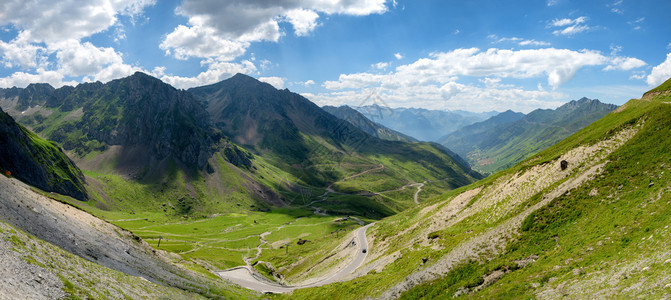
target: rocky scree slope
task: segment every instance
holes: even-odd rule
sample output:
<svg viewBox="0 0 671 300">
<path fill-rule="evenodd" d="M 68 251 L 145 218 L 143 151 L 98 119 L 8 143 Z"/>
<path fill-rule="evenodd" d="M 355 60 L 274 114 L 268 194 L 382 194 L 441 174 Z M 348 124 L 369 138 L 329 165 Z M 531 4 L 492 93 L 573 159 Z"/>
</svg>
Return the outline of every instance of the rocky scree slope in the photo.
<svg viewBox="0 0 671 300">
<path fill-rule="evenodd" d="M 134 234 L 97 218 L 77 208 L 38 193 L 25 184 L 0 175 L 0 221 L 5 222 L 38 238 L 91 262 L 128 275 L 143 278 L 155 284 L 172 287 L 209 297 L 222 297 L 221 293 L 233 293 L 235 289 L 220 281 L 211 279 L 182 267 L 177 266 L 174 262 L 181 261 L 179 257 L 170 255 L 162 251 L 154 249 Z M 56 268 L 55 272 L 62 272 Z"/>
</svg>

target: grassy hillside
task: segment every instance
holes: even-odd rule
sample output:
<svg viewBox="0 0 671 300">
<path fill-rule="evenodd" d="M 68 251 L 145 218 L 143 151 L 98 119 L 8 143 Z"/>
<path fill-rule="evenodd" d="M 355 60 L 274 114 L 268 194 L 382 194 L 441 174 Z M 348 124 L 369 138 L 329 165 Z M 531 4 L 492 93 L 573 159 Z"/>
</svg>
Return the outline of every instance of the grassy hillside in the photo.
<svg viewBox="0 0 671 300">
<path fill-rule="evenodd" d="M 656 298 L 669 293 L 668 281 L 671 277 L 668 247 L 671 237 L 668 225 L 671 220 L 671 173 L 670 134 L 671 96 L 662 96 L 652 99 L 630 101 L 622 107 L 566 139 L 515 166 L 469 186 L 451 192 L 422 207 L 413 208 L 379 222 L 368 230 L 372 236 L 371 255 L 359 272 L 361 276 L 351 281 L 318 288 L 295 291 L 289 298 L 305 299 L 326 296 L 342 299 L 377 297 L 427 298 L 480 297 L 484 298 L 591 297 L 605 298 L 642 296 Z M 569 162 L 563 169 L 561 161 Z"/>
<path fill-rule="evenodd" d="M 0 172 L 6 176 L 13 176 L 27 183 L 49 192 L 55 192 L 71 196 L 85 201 L 88 197 L 86 190 L 84 177 L 81 172 L 60 148 L 57 144 L 41 138 L 22 126 L 14 122 L 13 118 L 6 114 L 0 108 Z"/>
<path fill-rule="evenodd" d="M 365 117 L 364 115 L 348 106 L 344 105 L 339 107 L 328 106 L 324 106 L 321 108 L 340 119 L 345 120 L 349 122 L 370 135 L 385 140 L 396 141 L 415 142 L 416 139 L 398 132 L 390 129 L 380 124 L 374 122 Z"/>
<path fill-rule="evenodd" d="M 523 117 L 509 113 L 478 123 L 465 127 L 443 138 L 440 142 L 466 159 L 477 170 L 490 173 L 510 167 L 569 136 L 615 109 L 615 105 L 601 103 L 597 100 L 583 99 L 570 102 L 554 110 L 544 109 L 536 110 Z"/>
</svg>

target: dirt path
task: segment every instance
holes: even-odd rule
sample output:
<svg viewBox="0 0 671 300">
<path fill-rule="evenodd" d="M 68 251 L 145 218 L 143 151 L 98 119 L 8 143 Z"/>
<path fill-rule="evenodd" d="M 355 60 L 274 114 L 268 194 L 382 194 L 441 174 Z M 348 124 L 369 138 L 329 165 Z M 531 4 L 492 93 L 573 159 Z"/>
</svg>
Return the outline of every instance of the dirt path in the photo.
<svg viewBox="0 0 671 300">
<path fill-rule="evenodd" d="M 417 190 L 415 194 L 414 195 L 414 202 L 417 204 L 419 204 L 418 198 L 419 194 L 424 186 L 424 183 L 413 184 L 416 185 L 417 185 Z"/>
<path fill-rule="evenodd" d="M 257 291 L 262 292 L 283 293 L 290 292 L 297 289 L 320 286 L 340 281 L 350 275 L 363 264 L 367 256 L 368 250 L 368 245 L 366 235 L 366 229 L 375 223 L 371 223 L 354 231 L 354 238 L 353 243 L 356 243 L 357 249 L 353 258 L 341 269 L 330 276 L 309 284 L 292 286 L 286 286 L 273 282 L 258 274 L 254 268 L 248 265 L 237 267 L 222 271 L 216 272 L 219 276 L 243 287 Z M 364 254 L 363 250 L 367 250 Z"/>
</svg>

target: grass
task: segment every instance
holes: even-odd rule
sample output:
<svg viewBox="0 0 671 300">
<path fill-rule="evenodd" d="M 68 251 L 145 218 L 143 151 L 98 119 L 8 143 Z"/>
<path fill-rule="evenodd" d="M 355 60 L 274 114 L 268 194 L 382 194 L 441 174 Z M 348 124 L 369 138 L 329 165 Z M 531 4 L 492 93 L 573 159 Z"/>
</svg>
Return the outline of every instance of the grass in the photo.
<svg viewBox="0 0 671 300">
<path fill-rule="evenodd" d="M 436 248 L 410 243 L 427 225 L 426 218 L 448 204 L 449 199 L 466 190 L 490 186 L 500 179 L 554 160 L 577 146 L 594 144 L 610 137 L 621 130 L 644 121 L 643 126 L 635 137 L 607 157 L 603 175 L 555 199 L 525 219 L 520 234 L 507 242 L 503 255 L 482 257 L 476 262 L 463 262 L 439 279 L 421 284 L 406 292 L 402 297 L 414 299 L 452 298 L 459 291 L 465 292 L 462 296 L 489 298 L 537 298 L 537 292 L 547 288 L 578 286 L 585 288 L 572 290 L 573 295 L 593 296 L 590 292 L 606 297 L 643 294 L 654 298 L 664 294 L 663 283 L 655 284 L 653 278 L 668 278 L 671 274 L 664 267 L 664 258 L 650 259 L 656 255 L 663 254 L 669 241 L 668 225 L 671 221 L 671 197 L 666 183 L 671 182 L 671 141 L 666 137 L 671 136 L 670 118 L 671 106 L 659 102 L 668 101 L 668 97 L 659 101 L 631 100 L 622 111 L 610 114 L 566 139 L 511 168 L 497 173 L 469 186 L 450 191 L 438 197 L 426 200 L 427 205 L 436 204 L 436 208 L 425 216 L 418 213 L 426 206 L 411 208 L 396 215 L 382 220 L 367 232 L 378 241 L 393 240 L 383 254 L 391 254 L 398 250 L 402 254 L 380 272 L 373 272 L 348 282 L 296 291 L 285 297 L 293 299 L 331 298 L 338 299 L 352 299 L 375 297 L 421 267 L 422 258 L 438 259 L 463 242 L 499 224 L 541 200 L 544 193 L 560 185 L 565 179 L 561 180 L 530 196 L 516 207 L 490 222 L 483 222 L 497 207 L 491 208 L 444 229 L 427 235 L 429 245 L 441 245 Z M 501 278 L 488 287 L 482 286 L 475 292 L 484 277 L 497 270 L 505 273 Z M 604 278 L 618 278 L 618 285 L 606 290 L 596 278 Z M 641 265 L 623 277 L 616 277 L 624 265 Z M 521 267 L 520 262 L 531 257 L 537 257 L 534 263 Z M 639 282 L 645 282 L 644 286 L 657 287 L 639 291 L 635 288 Z M 486 200 L 475 197 L 470 204 Z"/>
</svg>

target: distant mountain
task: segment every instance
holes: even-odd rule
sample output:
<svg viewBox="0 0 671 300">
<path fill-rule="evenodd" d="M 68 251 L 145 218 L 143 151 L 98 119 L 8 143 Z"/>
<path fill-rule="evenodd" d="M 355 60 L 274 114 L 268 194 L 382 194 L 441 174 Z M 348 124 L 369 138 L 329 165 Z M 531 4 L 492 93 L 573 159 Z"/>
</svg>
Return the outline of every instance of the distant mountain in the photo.
<svg viewBox="0 0 671 300">
<path fill-rule="evenodd" d="M 24 182 L 48 192 L 55 192 L 85 201 L 88 197 L 84 185 L 85 181 L 82 173 L 55 143 L 44 140 L 15 122 L 13 118 L 0 109 L 0 171 L 4 175 L 14 176 Z"/>
<path fill-rule="evenodd" d="M 499 113 L 494 111 L 482 113 L 477 113 L 462 111 L 450 111 L 432 110 L 412 108 L 392 108 L 376 105 L 370 105 L 354 108 L 369 119 L 384 126 L 422 141 L 437 141 L 442 137 L 458 129 L 476 122 L 485 120 Z"/>
<path fill-rule="evenodd" d="M 425 197 L 468 184 L 482 177 L 452 152 L 434 144 L 383 140 L 366 133 L 350 123 L 337 118 L 303 97 L 287 90 L 278 90 L 270 85 L 240 74 L 218 83 L 185 91 L 176 89 L 146 74 L 137 74 L 105 83 L 87 83 L 55 89 L 46 84 L 32 84 L 25 88 L 0 89 L 0 106 L 7 109 L 21 123 L 43 136 L 59 143 L 87 173 L 96 206 L 125 211 L 150 209 L 177 215 L 203 215 L 247 208 L 263 210 L 286 205 L 304 205 L 305 199 L 322 195 L 327 187 L 354 198 L 323 203 L 325 211 L 379 218 L 393 214 L 415 204 L 411 196 L 389 192 L 409 184 L 429 181 L 438 188 L 422 193 Z M 170 212 L 163 203 L 172 203 Z"/>
<path fill-rule="evenodd" d="M 348 122 L 344 122 L 303 97 L 287 90 L 280 90 L 246 75 L 238 74 L 227 80 L 211 85 L 187 90 L 206 106 L 214 125 L 233 141 L 261 156 L 310 185 L 325 186 L 357 172 L 361 172 L 361 165 L 382 166 L 387 174 L 399 182 L 416 182 L 430 180 L 449 182 L 451 188 L 470 183 L 481 176 L 439 147 L 426 143 L 412 143 L 382 140 L 366 133 Z M 359 187 L 348 185 L 350 189 Z M 353 189 L 348 192 L 361 192 Z"/>
<path fill-rule="evenodd" d="M 413 142 L 418 141 L 411 137 L 390 129 L 382 125 L 372 121 L 356 110 L 346 105 L 338 107 L 330 106 L 323 106 L 322 109 L 341 119 L 349 122 L 370 135 L 384 140 L 399 141 Z"/>
<path fill-rule="evenodd" d="M 597 120 L 616 108 L 616 105 L 602 103 L 598 100 L 583 98 L 579 100 L 574 100 L 554 110 L 548 109 L 538 109 L 525 116 L 521 114 L 508 111 L 484 121 L 467 126 L 442 138 L 439 142 L 467 159 L 475 169 L 485 172 L 494 172 L 509 167 L 565 138 Z"/>
<path fill-rule="evenodd" d="M 440 139 L 443 145 L 449 146 L 449 148 L 458 153 L 466 154 L 473 150 L 473 146 L 487 141 L 486 140 L 489 132 L 498 128 L 508 126 L 508 125 L 521 119 L 525 116 L 523 113 L 515 112 L 508 110 L 484 121 L 475 123 L 464 127 Z"/>
</svg>

